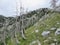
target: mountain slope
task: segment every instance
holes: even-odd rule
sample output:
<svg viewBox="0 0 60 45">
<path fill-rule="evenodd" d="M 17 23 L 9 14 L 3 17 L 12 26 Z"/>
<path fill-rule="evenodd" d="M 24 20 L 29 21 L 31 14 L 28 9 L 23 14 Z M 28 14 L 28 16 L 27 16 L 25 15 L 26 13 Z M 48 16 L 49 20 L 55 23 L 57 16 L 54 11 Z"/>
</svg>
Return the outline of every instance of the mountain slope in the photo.
<svg viewBox="0 0 60 45">
<path fill-rule="evenodd" d="M 60 28 L 60 24 L 58 24 L 56 23 L 59 22 L 60 23 L 60 14 L 56 13 L 57 14 L 49 15 L 51 16 L 47 18 L 42 21 L 37 22 L 37 25 L 31 27 L 25 31 L 26 33 L 27 40 L 23 40 L 21 39 L 20 41 L 21 45 L 29 45 L 31 43 L 33 42 L 31 41 L 38 40 L 41 42 L 41 45 L 49 45 L 55 41 L 52 40 L 55 38 L 57 38 L 57 40 L 60 39 L 60 38 L 59 38 L 53 34 L 56 34 L 53 32 L 50 33 L 49 37 L 46 38 L 42 37 L 41 33 L 46 30 L 49 31 L 51 27 L 55 27 Z M 48 39 L 48 42 L 44 43 L 44 40 L 47 40 Z M 48 38 L 51 37 L 52 39 L 50 41 Z M 38 32 L 35 31 L 38 30 Z M 38 44 L 33 44 L 36 45 Z"/>
<path fill-rule="evenodd" d="M 16 28 L 15 27 L 16 25 L 15 25 L 16 23 L 15 22 L 16 21 L 15 18 L 12 18 L 13 20 L 10 20 L 11 18 L 9 18 L 10 22 L 9 25 L 7 26 L 7 29 L 10 31 L 7 31 L 8 32 L 8 35 L 6 39 L 6 43 L 7 43 L 7 45 L 15 45 L 17 43 L 18 45 L 50 45 L 51 43 L 55 43 L 54 39 L 57 39 L 57 42 L 60 42 L 60 38 L 59 38 L 60 36 L 55 36 L 55 31 L 52 31 L 50 30 L 53 27 L 57 28 L 57 29 L 60 28 L 60 13 L 48 13 L 47 15 L 45 14 L 46 12 L 45 11 L 39 12 L 39 11 L 38 12 L 37 11 L 35 12 L 36 11 L 32 12 L 32 14 L 30 13 L 27 14 L 27 17 L 31 18 L 31 17 L 33 17 L 34 15 L 37 17 L 38 17 L 38 20 L 35 23 L 33 23 L 34 24 L 28 27 L 28 28 L 26 28 L 25 33 L 27 39 L 25 40 L 20 36 L 21 34 L 20 33 L 17 33 L 17 38 L 18 40 L 16 40 L 16 38 L 13 35 L 16 34 L 14 32 Z M 48 37 L 44 37 L 41 35 L 43 31 L 50 31 L 51 32 Z M 20 17 L 18 17 L 18 22 L 17 22 L 18 23 L 20 20 L 19 19 Z M 29 22 L 30 25 L 32 21 Z M 43 12 L 45 12 L 44 14 Z M 30 16 L 28 16 L 30 14 Z M 1 28 L 0 30 L 2 30 Z M 28 20 L 27 20 L 28 23 Z M 11 22 L 11 21 L 13 21 Z M 27 26 L 25 25 L 25 26 Z M 37 13 L 36 13 L 37 12 Z M 35 14 L 36 14 L 36 15 Z M 24 15 L 25 16 L 25 15 Z M 25 19 L 25 18 L 24 19 Z M 33 20 L 34 21 L 34 20 Z M 4 27 L 3 27 L 4 28 Z M 4 30 L 5 31 L 5 30 Z M 14 31 L 13 31 L 14 30 Z M 12 36 L 12 37 L 11 37 Z M 47 40 L 47 41 L 46 41 Z"/>
<path fill-rule="evenodd" d="M 53 45 L 51 44 L 56 42 L 54 41 L 56 38 L 57 42 L 57 45 L 60 45 L 59 41 L 60 43 L 60 35 L 55 36 L 55 31 L 51 31 L 51 28 L 56 27 L 54 28 L 58 28 L 56 29 L 60 28 L 60 14 L 58 13 L 52 13 L 54 14 L 49 14 L 44 16 L 35 24 L 29 28 L 28 27 L 25 31 L 25 34 L 27 39 L 25 40 L 22 39 L 22 37 L 18 36 L 19 42 L 18 40 L 19 43 L 17 44 L 22 45 L 41 45 L 39 44 L 44 45 Z M 51 32 L 48 37 L 44 37 L 41 35 L 43 31 L 50 31 Z M 8 41 L 8 45 L 14 45 L 15 44 L 14 40 L 16 39 L 13 39 Z M 58 23 L 59 23 L 59 24 L 58 25 Z"/>
</svg>

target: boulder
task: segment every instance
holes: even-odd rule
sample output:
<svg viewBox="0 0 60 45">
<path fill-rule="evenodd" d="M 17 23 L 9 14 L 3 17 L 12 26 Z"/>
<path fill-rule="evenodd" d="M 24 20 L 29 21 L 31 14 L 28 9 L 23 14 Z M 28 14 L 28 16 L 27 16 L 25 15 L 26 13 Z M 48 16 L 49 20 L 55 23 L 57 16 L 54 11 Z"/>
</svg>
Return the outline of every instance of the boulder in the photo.
<svg viewBox="0 0 60 45">
<path fill-rule="evenodd" d="M 50 31 L 43 31 L 41 35 L 45 37 L 49 35 L 50 33 Z"/>
<path fill-rule="evenodd" d="M 44 40 L 44 43 L 48 42 L 50 40 Z"/>
<path fill-rule="evenodd" d="M 59 21 L 55 21 L 58 23 L 56 24 L 60 24 L 60 22 Z"/>
<path fill-rule="evenodd" d="M 36 33 L 40 32 L 38 31 L 40 30 L 35 30 Z"/>
<path fill-rule="evenodd" d="M 60 28 L 58 28 L 55 33 L 55 35 L 59 35 L 60 33 Z"/>
<path fill-rule="evenodd" d="M 60 24 L 58 21 L 57 24 Z"/>
<path fill-rule="evenodd" d="M 36 40 L 32 42 L 31 41 L 30 45 L 36 45 L 34 44 L 41 45 L 40 41 L 38 40 Z"/>
<path fill-rule="evenodd" d="M 50 45 L 55 45 L 55 43 L 51 43 Z"/>
<path fill-rule="evenodd" d="M 57 28 L 53 27 L 49 30 L 55 31 Z"/>
</svg>

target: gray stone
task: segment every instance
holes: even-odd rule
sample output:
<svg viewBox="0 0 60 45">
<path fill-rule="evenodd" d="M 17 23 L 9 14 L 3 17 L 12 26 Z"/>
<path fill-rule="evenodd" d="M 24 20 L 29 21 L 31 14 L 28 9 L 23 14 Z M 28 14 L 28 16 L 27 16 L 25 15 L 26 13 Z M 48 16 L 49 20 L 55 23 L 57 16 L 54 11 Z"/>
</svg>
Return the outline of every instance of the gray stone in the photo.
<svg viewBox="0 0 60 45">
<path fill-rule="evenodd" d="M 43 31 L 41 35 L 45 37 L 49 35 L 50 33 L 50 31 Z"/>
<path fill-rule="evenodd" d="M 54 41 L 57 41 L 57 39 L 54 39 Z"/>
<path fill-rule="evenodd" d="M 52 37 L 48 37 L 48 39 L 52 39 Z"/>
<path fill-rule="evenodd" d="M 31 43 L 30 44 L 30 45 L 34 45 L 36 42 L 38 45 L 42 45 L 41 44 L 39 40 L 36 40 Z"/>
<path fill-rule="evenodd" d="M 44 40 L 44 43 L 48 42 L 50 40 Z"/>
<path fill-rule="evenodd" d="M 58 28 L 55 33 L 55 35 L 59 35 L 60 33 L 60 28 Z"/>
<path fill-rule="evenodd" d="M 49 30 L 57 30 L 55 29 L 57 28 L 53 27 Z"/>
<path fill-rule="evenodd" d="M 55 45 L 55 43 L 51 43 L 50 45 Z"/>
<path fill-rule="evenodd" d="M 59 21 L 55 21 L 58 23 L 56 24 L 60 24 L 60 22 Z"/>
<path fill-rule="evenodd" d="M 40 30 L 35 30 L 36 33 L 40 32 L 38 31 Z"/>
<path fill-rule="evenodd" d="M 50 25 L 45 25 L 48 27 Z"/>
<path fill-rule="evenodd" d="M 57 24 L 60 24 L 58 21 Z"/>
</svg>

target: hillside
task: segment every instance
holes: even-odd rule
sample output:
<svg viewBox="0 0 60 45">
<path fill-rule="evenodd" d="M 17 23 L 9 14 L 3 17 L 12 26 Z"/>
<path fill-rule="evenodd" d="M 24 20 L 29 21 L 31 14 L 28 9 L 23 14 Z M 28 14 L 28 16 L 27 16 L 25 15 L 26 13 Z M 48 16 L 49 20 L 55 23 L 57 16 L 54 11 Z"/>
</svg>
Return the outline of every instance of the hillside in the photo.
<svg viewBox="0 0 60 45">
<path fill-rule="evenodd" d="M 27 15 L 26 14 L 22 16 L 25 16 L 25 18 L 24 19 L 30 18 L 27 21 L 26 20 L 24 21 L 25 23 L 24 23 L 24 26 L 26 26 L 27 23 L 26 22 L 29 22 L 27 28 L 25 27 L 25 36 L 26 36 L 26 39 L 24 39 L 20 36 L 21 35 L 20 32 L 19 33 L 17 33 L 17 38 L 18 40 L 15 40 L 16 39 L 14 34 L 15 34 L 16 25 L 15 25 L 16 24 L 15 21 L 16 21 L 16 17 L 13 18 L 13 17 L 12 18 L 7 17 L 10 19 L 8 21 L 10 21 L 9 24 L 8 24 L 7 29 L 3 30 L 4 27 L 0 28 L 0 32 L 2 30 L 5 31 L 6 30 L 7 33 L 7 36 L 5 40 L 7 45 L 52 45 L 52 44 L 60 45 L 60 34 L 59 35 L 55 35 L 55 32 L 57 31 L 57 29 L 59 29 L 60 28 L 60 13 L 55 12 L 55 13 L 50 13 L 50 12 L 46 14 L 45 15 L 46 11 L 43 11 L 44 9 L 43 9 L 42 12 L 38 10 L 32 12 L 32 13 L 28 13 Z M 20 21 L 19 18 L 22 19 L 18 16 L 18 19 L 17 19 L 18 22 L 17 23 Z M 45 34 L 43 34 L 44 31 L 46 31 L 47 34 L 46 35 Z M 5 45 L 2 43 L 2 41 L 0 42 L 0 45 Z M 36 20 L 34 16 L 36 16 Z M 49 34 L 47 32 L 51 32 Z M 11 19 L 13 19 L 12 21 Z M 32 19 L 34 19 L 33 21 Z M 29 22 L 29 20 L 31 21 Z M 32 21 L 34 22 L 32 23 Z M 2 34 L 3 32 L 1 33 Z M 26 18 L 26 17 L 28 17 Z M 31 18 L 31 17 L 33 17 Z M 30 26 L 28 27 L 28 26 Z M 29 15 L 30 15 L 30 16 Z M 31 20 L 30 19 L 31 19 Z M 25 22 L 26 21 L 26 22 Z M 11 22 L 12 22 L 12 23 Z M 18 31 L 18 30 L 17 30 Z M 42 34 L 43 34 L 43 35 Z M 48 35 L 47 34 L 48 34 Z M 0 35 L 1 36 L 1 35 Z M 45 36 L 44 35 L 45 35 Z M 56 44 L 57 43 L 57 44 Z"/>
<path fill-rule="evenodd" d="M 31 45 L 39 45 L 39 43 L 41 43 L 41 45 L 51 45 L 54 44 L 55 42 L 54 40 L 56 39 L 58 44 L 58 45 L 60 45 L 59 42 L 60 42 L 60 38 L 59 37 L 60 37 L 60 35 L 57 36 L 55 36 L 55 30 L 53 31 L 51 30 L 51 28 L 57 28 L 57 29 L 60 28 L 60 20 L 59 19 L 60 19 L 60 14 L 56 13 L 56 14 L 51 15 L 45 19 L 43 19 L 43 20 L 39 21 L 36 24 L 34 24 L 34 26 L 32 26 L 25 31 L 25 34 L 27 39 L 26 40 L 23 40 L 22 38 L 18 37 L 20 41 L 20 43 L 19 43 L 20 45 L 30 45 L 31 44 Z M 51 31 L 51 32 L 48 37 L 44 37 L 41 35 L 43 31 Z M 33 44 L 31 44 L 32 42 Z M 37 30 L 39 30 L 37 31 Z M 39 40 L 37 41 L 37 40 Z M 39 41 L 39 43 L 38 42 Z M 11 44 L 9 43 L 9 44 Z M 59 23 L 59 24 L 58 23 Z M 37 42 L 36 42 L 37 41 Z M 36 43 L 35 43 L 36 42 Z"/>
<path fill-rule="evenodd" d="M 30 43 L 34 43 L 31 45 L 40 45 L 36 43 L 38 42 L 35 43 L 35 41 L 39 40 L 41 44 L 42 45 L 51 45 L 57 42 L 57 45 L 60 45 L 60 35 L 55 36 L 55 32 L 59 27 L 60 29 L 60 14 L 56 13 L 51 15 L 50 13 L 50 16 L 45 19 L 41 20 L 40 18 L 41 21 L 39 21 L 33 26 L 29 28 L 25 31 L 27 39 L 28 40 L 24 40 L 19 38 L 20 40 L 20 45 L 30 45 Z M 45 37 L 41 35 L 43 31 L 50 31 L 50 34 L 46 37 Z M 58 28 L 55 30 L 53 29 L 52 31 L 51 28 Z M 58 41 L 55 41 L 56 40 Z"/>
</svg>

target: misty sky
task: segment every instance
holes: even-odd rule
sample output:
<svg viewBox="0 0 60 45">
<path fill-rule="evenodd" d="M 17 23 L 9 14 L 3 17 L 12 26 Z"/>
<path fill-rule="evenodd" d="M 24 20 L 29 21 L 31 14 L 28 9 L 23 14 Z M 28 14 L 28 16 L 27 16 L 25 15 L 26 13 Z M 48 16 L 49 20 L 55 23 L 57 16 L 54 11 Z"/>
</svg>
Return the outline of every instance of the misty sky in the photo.
<svg viewBox="0 0 60 45">
<path fill-rule="evenodd" d="M 19 9 L 19 0 L 0 0 L 0 14 L 6 16 L 15 16 L 16 14 L 16 1 L 18 6 L 17 6 Z M 29 11 L 34 10 L 39 8 L 50 7 L 50 0 L 23 0 L 21 1 L 24 8 L 29 10 L 31 10 Z"/>
</svg>

